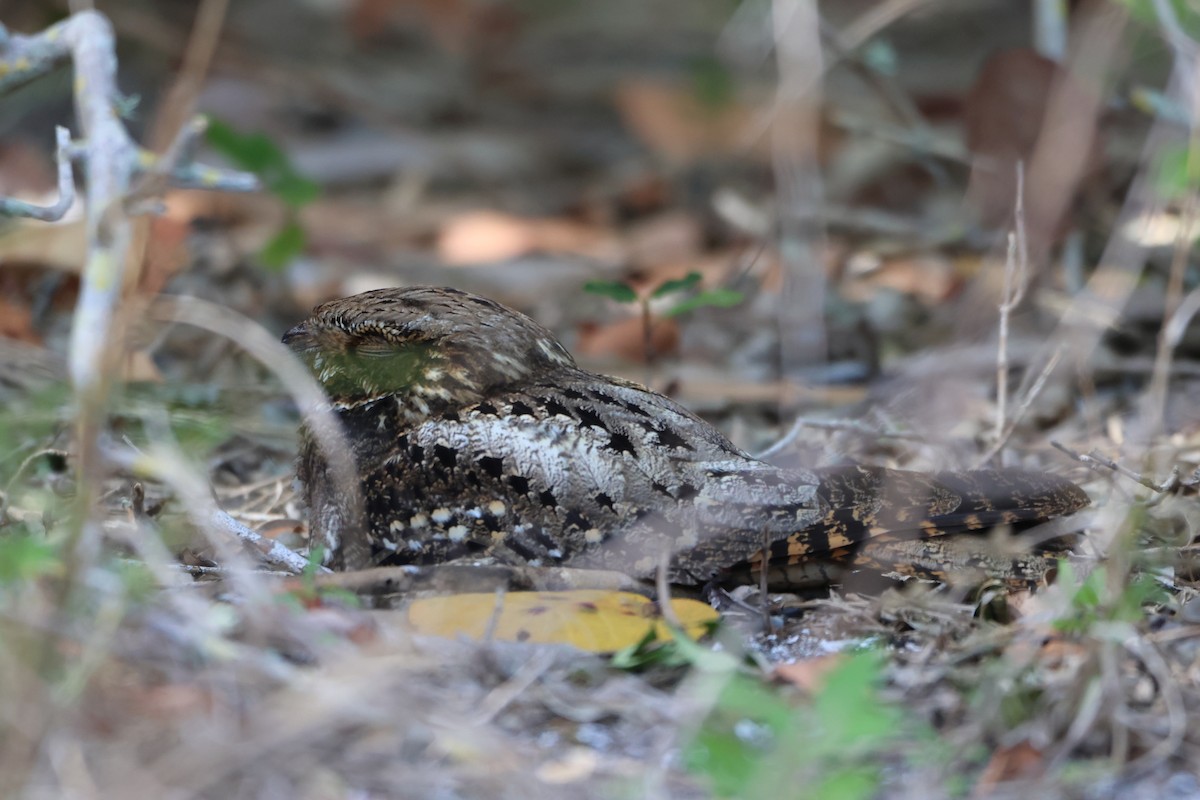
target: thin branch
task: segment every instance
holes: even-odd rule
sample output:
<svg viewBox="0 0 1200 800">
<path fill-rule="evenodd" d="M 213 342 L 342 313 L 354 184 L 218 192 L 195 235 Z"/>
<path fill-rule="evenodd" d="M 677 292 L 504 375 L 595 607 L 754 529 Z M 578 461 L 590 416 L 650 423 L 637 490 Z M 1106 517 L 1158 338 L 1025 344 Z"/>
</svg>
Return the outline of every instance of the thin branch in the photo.
<svg viewBox="0 0 1200 800">
<path fill-rule="evenodd" d="M 59 125 L 56 129 L 56 160 L 58 176 L 58 199 L 54 204 L 47 206 L 40 206 L 11 198 L 0 198 L 0 216 L 25 217 L 47 222 L 54 222 L 60 220 L 75 202 L 75 190 L 74 177 L 70 155 L 71 143 L 69 129 Z"/>
<path fill-rule="evenodd" d="M 778 251 L 784 277 L 776 321 L 779 332 L 781 375 L 794 375 L 799 368 L 822 363 L 827 351 L 824 318 L 825 277 L 818 254 L 826 232 L 821 217 L 823 188 L 816 151 L 819 133 L 817 109 L 821 106 L 821 81 L 824 74 L 818 11 L 815 4 L 802 0 L 773 0 L 771 7 L 778 79 L 770 116 L 772 163 L 779 216 Z"/>
<path fill-rule="evenodd" d="M 894 439 L 904 441 L 926 441 L 928 437 L 918 433 L 884 430 L 872 424 L 859 420 L 834 420 L 797 417 L 789 429 L 781 438 L 761 452 L 755 454 L 755 459 L 766 460 L 792 445 L 801 431 L 807 428 L 830 431 L 850 432 L 864 436 L 873 440 L 886 439 Z"/>
<path fill-rule="evenodd" d="M 923 6 L 929 4 L 931 0 L 885 0 L 869 7 L 867 11 L 842 29 L 841 44 L 849 50 L 856 50 L 898 20 Z"/>
<path fill-rule="evenodd" d="M 1123 641 L 1123 646 L 1139 660 L 1157 684 L 1163 701 L 1161 706 L 1165 709 L 1168 728 L 1167 735 L 1143 754 L 1129 762 L 1126 766 L 1131 772 L 1143 773 L 1163 763 L 1178 752 L 1184 741 L 1189 726 L 1184 699 L 1179 682 L 1154 641 L 1135 635 Z"/>
<path fill-rule="evenodd" d="M 202 142 L 208 126 L 207 118 L 197 117 L 181 128 L 178 134 L 165 153 L 160 156 L 148 151 L 141 151 L 139 167 L 135 174 L 143 179 L 151 177 L 157 178 L 162 190 L 167 187 L 199 189 L 230 192 L 244 192 L 255 191 L 261 187 L 258 178 L 252 174 L 210 167 L 193 161 L 193 157 Z"/>
<path fill-rule="evenodd" d="M 67 61 L 71 53 L 61 45 L 72 19 L 67 19 L 56 24 L 34 37 L 28 37 L 10 34 L 4 26 L 0 24 L 0 71 L 0 94 L 6 94 L 50 72 Z"/>
<path fill-rule="evenodd" d="M 770 528 L 764 527 L 762 531 L 762 543 L 759 579 L 759 588 L 760 612 L 763 624 L 763 634 L 770 635 L 776 633 L 770 611 L 769 588 L 769 571 L 771 552 Z"/>
<path fill-rule="evenodd" d="M 222 549 L 221 536 L 238 539 L 250 545 L 268 564 L 295 573 L 302 573 L 308 565 L 308 560 L 278 542 L 267 539 L 234 519 L 215 504 L 204 481 L 200 479 L 178 451 L 163 445 L 158 445 L 143 454 L 129 447 L 108 446 L 104 451 L 108 460 L 139 475 L 163 480 L 178 493 L 188 511 L 189 518 L 194 526 L 206 535 L 218 550 Z"/>
<path fill-rule="evenodd" d="M 1019 160 L 1016 166 L 1016 192 L 1014 214 L 1014 231 L 1009 235 L 1004 271 L 1003 298 L 999 307 L 999 327 L 997 357 L 997 408 L 995 430 L 995 438 L 997 442 L 1001 441 L 1005 429 L 1008 394 L 1008 345 L 1010 316 L 1023 300 L 1028 282 L 1028 254 L 1025 224 L 1024 193 L 1024 164 Z"/>
<path fill-rule="evenodd" d="M 1097 469 L 1102 469 L 1117 473 L 1159 494 L 1171 494 L 1184 490 L 1193 490 L 1197 488 L 1195 481 L 1182 479 L 1179 465 L 1172 468 L 1170 476 L 1162 482 L 1158 482 L 1126 467 L 1111 459 L 1093 451 L 1087 454 L 1079 453 L 1056 441 L 1051 441 L 1051 445 L 1074 460 Z"/>
<path fill-rule="evenodd" d="M 1036 398 L 1041 392 L 1046 382 L 1057 366 L 1065 351 L 1065 346 L 1060 344 L 1039 374 L 1037 378 L 1027 392 L 1023 395 L 1021 403 L 1007 426 L 982 458 L 978 460 L 977 468 L 985 464 L 997 455 L 1011 437 L 1020 422 Z"/>
<path fill-rule="evenodd" d="M 313 377 L 284 345 L 253 321 L 225 307 L 195 298 L 168 296 L 159 296 L 148 309 L 149 317 L 161 321 L 188 324 L 234 340 L 249 354 L 276 374 L 300 406 L 312 435 L 329 465 L 331 474 L 344 498 L 349 517 L 342 522 L 348 530 L 360 525 L 363 506 L 360 486 L 355 477 L 357 471 L 340 425 L 329 409 L 327 399 Z"/>
<path fill-rule="evenodd" d="M 261 189 L 261 183 L 254 174 L 206 166 L 195 162 L 194 158 L 208 125 L 207 117 L 195 117 L 182 129 L 163 155 L 138 147 L 137 161 L 131 173 L 132 178 L 144 180 L 159 178 L 162 182 L 155 187 L 159 192 L 165 188 L 192 189 L 243 193 Z M 72 143 L 67 150 L 71 160 L 86 165 L 88 158 L 87 143 Z"/>
<path fill-rule="evenodd" d="M 230 0 L 203 0 L 198 7 L 178 73 L 163 102 L 149 138 L 149 145 L 158 150 L 177 137 L 179 132 L 187 126 L 186 120 L 193 116 L 196 100 L 214 58 Z M 180 163 L 188 163 L 192 155 L 185 155 Z"/>
<path fill-rule="evenodd" d="M 222 509 L 213 508 L 202 521 L 207 529 L 238 538 L 258 552 L 266 563 L 294 574 L 299 574 L 309 567 L 309 560 L 277 541 L 269 539 L 244 525 Z M 317 571 L 323 573 L 331 572 L 326 567 L 318 567 Z"/>
<path fill-rule="evenodd" d="M 1169 349 L 1174 350 L 1179 344 L 1191 323 L 1192 319 L 1200 312 L 1200 286 L 1193 289 L 1181 300 L 1176 304 L 1173 311 L 1164 324 L 1162 331 L 1164 345 Z"/>
</svg>

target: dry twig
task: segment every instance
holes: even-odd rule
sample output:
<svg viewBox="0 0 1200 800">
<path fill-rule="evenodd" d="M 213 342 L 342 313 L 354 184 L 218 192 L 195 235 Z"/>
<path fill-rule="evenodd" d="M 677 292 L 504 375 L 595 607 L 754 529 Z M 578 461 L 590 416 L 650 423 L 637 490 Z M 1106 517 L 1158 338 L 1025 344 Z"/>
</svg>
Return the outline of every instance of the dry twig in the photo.
<svg viewBox="0 0 1200 800">
<path fill-rule="evenodd" d="M 1172 468 L 1170 476 L 1165 481 L 1157 482 L 1116 462 L 1094 451 L 1087 454 L 1078 453 L 1055 441 L 1051 441 L 1051 445 L 1076 461 L 1098 469 L 1104 469 L 1120 474 L 1158 494 L 1165 495 L 1183 492 L 1195 492 L 1200 484 L 1200 469 L 1187 479 L 1183 479 L 1180 467 L 1177 465 Z"/>
</svg>

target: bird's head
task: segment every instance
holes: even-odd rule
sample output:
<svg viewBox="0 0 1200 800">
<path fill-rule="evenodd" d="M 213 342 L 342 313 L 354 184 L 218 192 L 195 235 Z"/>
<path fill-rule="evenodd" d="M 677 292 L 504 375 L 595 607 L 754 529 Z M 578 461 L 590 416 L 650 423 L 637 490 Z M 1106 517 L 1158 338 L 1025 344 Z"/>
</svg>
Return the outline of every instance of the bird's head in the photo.
<svg viewBox="0 0 1200 800">
<path fill-rule="evenodd" d="M 318 305 L 309 318 L 286 333 L 283 339 L 309 366 L 337 408 L 354 408 L 389 395 L 411 407 L 413 416 L 422 416 L 437 408 L 453 408 L 476 402 L 496 391 L 550 371 L 575 367 L 573 358 L 549 331 L 525 316 L 490 300 L 451 288 L 417 287 L 375 290 Z"/>
</svg>

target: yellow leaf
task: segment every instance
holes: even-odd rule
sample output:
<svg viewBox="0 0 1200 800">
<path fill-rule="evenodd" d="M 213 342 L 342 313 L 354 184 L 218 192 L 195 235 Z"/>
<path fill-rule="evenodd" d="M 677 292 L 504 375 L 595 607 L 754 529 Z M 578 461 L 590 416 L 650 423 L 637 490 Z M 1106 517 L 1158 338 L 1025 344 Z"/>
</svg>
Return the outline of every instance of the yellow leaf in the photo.
<svg viewBox="0 0 1200 800">
<path fill-rule="evenodd" d="M 591 652 L 610 652 L 639 643 L 652 628 L 661 640 L 672 636 L 655 603 L 638 594 L 595 590 L 556 592 L 518 592 L 505 594 L 497 608 L 497 595 L 490 593 L 461 594 L 420 599 L 410 605 L 408 613 L 410 623 L 418 632 L 451 638 L 461 636 L 481 641 L 495 617 L 493 638 L 505 641 L 570 644 Z M 672 599 L 671 606 L 689 636 L 697 637 L 706 633 L 708 624 L 719 618 L 717 612 L 704 603 L 688 599 Z"/>
</svg>

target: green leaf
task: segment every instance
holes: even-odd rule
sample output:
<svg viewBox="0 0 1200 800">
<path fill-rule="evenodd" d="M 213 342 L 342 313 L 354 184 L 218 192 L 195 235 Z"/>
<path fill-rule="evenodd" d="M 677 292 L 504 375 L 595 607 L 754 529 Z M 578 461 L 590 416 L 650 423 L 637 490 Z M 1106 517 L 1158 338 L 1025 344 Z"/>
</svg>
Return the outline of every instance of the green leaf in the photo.
<svg viewBox="0 0 1200 800">
<path fill-rule="evenodd" d="M 110 565 L 113 572 L 120 580 L 125 590 L 126 596 L 134 601 L 141 601 L 150 599 L 158 584 L 154 574 L 146 564 L 126 561 L 116 561 Z"/>
<path fill-rule="evenodd" d="M 293 172 L 289 172 L 280 176 L 270 188 L 278 196 L 288 205 L 293 208 L 299 208 L 312 202 L 319 196 L 320 190 L 316 183 Z"/>
<path fill-rule="evenodd" d="M 626 283 L 615 281 L 590 281 L 583 286 L 586 292 L 598 295 L 623 303 L 630 303 L 637 302 L 638 297 L 635 291 Z"/>
<path fill-rule="evenodd" d="M 634 671 L 650 666 L 673 667 L 688 665 L 698 670 L 730 673 L 738 668 L 738 660 L 727 651 L 716 651 L 693 640 L 689 634 L 671 627 L 672 639 L 660 639 L 657 628 L 651 628 L 639 643 L 617 650 L 610 658 L 610 665 L 618 669 Z M 716 627 L 715 620 L 705 635 L 711 634 Z"/>
<path fill-rule="evenodd" d="M 259 173 L 277 170 L 287 161 L 281 150 L 268 138 L 261 134 L 242 134 L 221 120 L 211 119 L 206 132 L 206 138 L 210 146 L 220 152 L 241 169 Z"/>
<path fill-rule="evenodd" d="M 1200 185 L 1200 157 L 1193 157 L 1186 145 L 1172 144 L 1166 145 L 1159 151 L 1154 176 L 1154 182 L 1157 189 L 1168 198 L 1178 197 Z"/>
<path fill-rule="evenodd" d="M 880 653 L 870 651 L 857 654 L 829 673 L 824 684 L 814 700 L 814 710 L 822 725 L 821 749 L 827 749 L 832 754 L 861 753 L 874 747 L 895 735 L 901 723 L 901 714 L 898 708 L 881 703 L 877 695 L 877 686 L 880 682 L 883 659 Z"/>
<path fill-rule="evenodd" d="M 656 629 L 650 627 L 640 642 L 618 649 L 610 656 L 609 665 L 617 669 L 633 671 L 652 665 L 679 666 L 687 663 L 687 659 L 672 642 L 659 643 Z"/>
<path fill-rule="evenodd" d="M 23 533 L 0 536 L 0 584 L 4 584 L 27 580 L 56 571 L 60 565 L 60 560 L 58 550 L 42 536 Z"/>
<path fill-rule="evenodd" d="M 1170 122 L 1190 126 L 1190 112 L 1173 98 L 1159 91 L 1143 86 L 1136 86 L 1130 90 L 1129 99 L 1133 107 L 1147 115 L 1159 117 Z"/>
<path fill-rule="evenodd" d="M 319 194 L 319 188 L 315 183 L 296 172 L 284 151 L 263 134 L 242 134 L 220 120 L 211 120 L 206 135 L 208 143 L 241 169 L 252 172 L 259 176 L 268 189 L 292 208 L 298 208 L 313 201 Z"/>
<path fill-rule="evenodd" d="M 781 700 L 778 692 L 755 679 L 739 674 L 732 674 L 721 690 L 716 705 L 694 739 L 685 747 L 683 757 L 688 770 L 707 776 L 717 796 L 742 796 L 760 773 L 763 761 L 771 756 L 781 734 L 796 725 L 795 710 Z M 785 756 L 791 763 L 806 756 L 802 753 L 790 753 Z"/>
<path fill-rule="evenodd" d="M 698 102 L 703 106 L 714 111 L 722 109 L 731 103 L 734 98 L 735 88 L 732 76 L 728 68 L 719 60 L 710 56 L 697 59 L 691 65 L 693 92 Z"/>
<path fill-rule="evenodd" d="M 176 412 L 171 414 L 170 421 L 171 428 L 183 452 L 197 458 L 207 458 L 216 448 L 230 439 L 231 431 L 229 421 L 216 413 L 190 413 Z M 153 433 L 148 432 L 148 439 L 152 438 Z"/>
<path fill-rule="evenodd" d="M 699 272 L 692 272 L 683 278 L 670 280 L 666 281 L 658 286 L 651 295 L 652 298 L 657 299 L 673 293 L 679 292 L 694 287 L 701 281 L 702 277 Z"/>
<path fill-rule="evenodd" d="M 280 270 L 303 252 L 307 242 L 306 232 L 297 222 L 291 221 L 260 251 L 259 257 L 264 265 L 274 270 Z"/>
<path fill-rule="evenodd" d="M 1170 0 L 1169 4 L 1174 12 L 1175 20 L 1186 34 L 1194 41 L 1200 40 L 1200 14 L 1193 3 L 1188 0 Z M 1147 25 L 1157 28 L 1159 24 L 1157 11 L 1153 0 L 1118 0 L 1119 4 L 1125 6 L 1134 18 Z"/>
<path fill-rule="evenodd" d="M 305 566 L 302 574 L 307 579 L 312 579 L 318 574 L 321 567 L 324 562 L 326 551 L 325 545 L 321 543 L 317 543 L 310 548 Z"/>
<path fill-rule="evenodd" d="M 810 796 L 816 800 L 867 800 L 874 797 L 879 786 L 881 776 L 878 768 L 871 766 L 862 766 L 854 768 L 836 771 L 829 775 L 814 788 Z"/>
<path fill-rule="evenodd" d="M 695 296 L 681 302 L 662 315 L 667 318 L 675 317 L 703 307 L 730 307 L 738 305 L 744 301 L 744 295 L 740 292 L 728 289 L 719 288 L 701 292 Z"/>
</svg>

